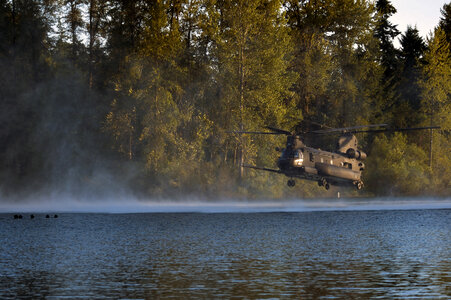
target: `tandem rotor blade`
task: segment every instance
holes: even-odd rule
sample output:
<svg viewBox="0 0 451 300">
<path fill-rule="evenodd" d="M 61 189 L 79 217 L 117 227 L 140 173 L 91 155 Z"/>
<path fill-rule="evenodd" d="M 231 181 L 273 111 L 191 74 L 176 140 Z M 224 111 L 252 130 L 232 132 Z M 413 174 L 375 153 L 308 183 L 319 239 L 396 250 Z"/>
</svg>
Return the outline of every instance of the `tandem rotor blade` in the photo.
<svg viewBox="0 0 451 300">
<path fill-rule="evenodd" d="M 274 132 L 274 133 L 286 135 L 292 135 L 292 133 L 288 131 L 281 129 L 269 126 L 265 126 L 265 128 L 266 128 Z"/>
<path fill-rule="evenodd" d="M 339 132 L 339 133 L 348 132 L 353 132 L 358 129 L 365 128 L 382 127 L 386 127 L 389 125 L 387 124 L 372 124 L 370 125 L 362 125 L 349 127 L 341 128 L 334 128 L 322 130 L 317 130 L 309 132 L 309 133 L 320 134 L 327 134 Z"/>
<path fill-rule="evenodd" d="M 428 126 L 427 127 L 423 127 L 403 128 L 391 128 L 368 130 L 361 130 L 349 131 L 349 133 L 375 133 L 394 132 L 400 132 L 409 131 L 422 130 L 435 129 L 439 129 L 442 127 L 438 126 Z"/>
<path fill-rule="evenodd" d="M 374 133 L 395 132 L 399 132 L 420 130 L 437 129 L 442 129 L 438 126 L 414 127 L 410 128 L 390 128 L 372 129 L 358 130 L 362 128 L 387 127 L 387 124 L 372 124 L 370 125 L 363 125 L 350 127 L 340 128 L 334 128 L 322 130 L 306 131 L 308 132 L 299 133 L 297 134 L 306 135 L 315 134 L 322 135 L 332 134 L 353 133 Z M 233 131 L 229 133 L 246 134 L 252 134 L 275 135 L 294 135 L 291 132 L 281 129 L 269 126 L 264 127 L 272 131 L 271 132 L 249 131 Z"/>
<path fill-rule="evenodd" d="M 281 135 L 285 133 L 273 132 L 266 132 L 250 131 L 232 131 L 227 133 L 245 134 L 255 134 L 272 135 Z"/>
<path fill-rule="evenodd" d="M 266 168 L 254 166 L 246 165 L 242 164 L 241 166 L 245 168 L 248 168 L 260 170 L 271 172 L 278 173 L 283 173 L 279 170 Z"/>
<path fill-rule="evenodd" d="M 354 134 L 357 133 L 375 133 L 396 132 L 412 131 L 419 130 L 435 129 L 439 129 L 442 127 L 438 126 L 417 127 L 407 128 L 390 128 L 372 129 L 358 130 L 361 128 L 383 127 L 387 127 L 387 124 L 375 124 L 373 125 L 364 125 L 351 127 L 331 129 L 325 130 L 320 130 L 309 132 L 310 133 L 319 134 L 323 134 L 346 133 L 350 133 Z"/>
<path fill-rule="evenodd" d="M 292 133 L 288 131 L 276 128 L 275 127 L 265 126 L 264 128 L 271 130 L 270 132 L 266 131 L 231 131 L 228 133 L 245 134 L 253 134 L 272 135 L 292 135 Z"/>
</svg>

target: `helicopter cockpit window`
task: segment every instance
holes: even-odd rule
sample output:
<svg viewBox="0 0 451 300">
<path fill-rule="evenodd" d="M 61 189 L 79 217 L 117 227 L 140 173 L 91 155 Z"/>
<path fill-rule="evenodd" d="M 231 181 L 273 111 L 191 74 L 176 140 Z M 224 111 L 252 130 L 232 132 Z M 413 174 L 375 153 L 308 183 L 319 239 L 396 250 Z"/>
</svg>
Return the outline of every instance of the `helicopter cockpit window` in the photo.
<svg viewBox="0 0 451 300">
<path fill-rule="evenodd" d="M 298 158 L 303 159 L 303 152 L 302 154 L 301 150 L 297 150 L 296 152 L 295 150 L 294 157 L 294 158 Z"/>
<path fill-rule="evenodd" d="M 303 154 L 301 150 L 298 150 L 294 151 L 294 164 L 297 166 L 302 166 L 303 162 Z"/>
</svg>

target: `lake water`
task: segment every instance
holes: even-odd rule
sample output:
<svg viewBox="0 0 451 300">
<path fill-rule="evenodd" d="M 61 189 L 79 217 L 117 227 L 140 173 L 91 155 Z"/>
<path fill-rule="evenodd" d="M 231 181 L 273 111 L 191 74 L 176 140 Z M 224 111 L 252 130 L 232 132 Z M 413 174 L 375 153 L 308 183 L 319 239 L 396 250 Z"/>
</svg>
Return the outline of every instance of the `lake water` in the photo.
<svg viewBox="0 0 451 300">
<path fill-rule="evenodd" d="M 0 214 L 0 299 L 33 298 L 125 298 L 129 299 L 182 298 L 328 298 L 382 298 L 451 299 L 451 209 L 419 209 L 421 210 L 325 211 L 259 213 L 150 213 L 133 214 L 59 213 L 57 218 L 46 219 L 44 214 L 36 214 L 33 220 L 27 212 L 22 220 L 15 220 L 12 213 Z"/>
</svg>

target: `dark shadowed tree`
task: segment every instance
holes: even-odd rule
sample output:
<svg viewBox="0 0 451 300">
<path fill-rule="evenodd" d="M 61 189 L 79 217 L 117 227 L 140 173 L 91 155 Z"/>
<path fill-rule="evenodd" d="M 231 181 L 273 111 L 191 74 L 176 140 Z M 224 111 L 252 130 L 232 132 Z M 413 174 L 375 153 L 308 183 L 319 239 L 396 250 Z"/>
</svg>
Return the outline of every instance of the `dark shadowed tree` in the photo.
<svg viewBox="0 0 451 300">
<path fill-rule="evenodd" d="M 41 103 L 33 97 L 33 93 L 37 86 L 50 77 L 49 59 L 49 40 L 47 36 L 51 23 L 46 14 L 52 2 L 44 3 L 37 1 L 16 1 L 1 1 L 0 6 L 0 37 L 2 41 L 0 49 L 0 154 L 3 158 L 0 164 L 0 171 L 2 178 L 2 183 L 9 187 L 14 187 L 14 183 L 21 183 L 34 179 L 38 179 L 41 173 L 42 154 L 33 141 L 33 133 L 41 108 Z"/>
<path fill-rule="evenodd" d="M 390 17 L 396 13 L 396 9 L 389 0 L 378 0 L 376 3 L 376 12 L 375 16 L 376 26 L 374 30 L 374 36 L 378 39 L 380 52 L 378 59 L 384 73 L 379 77 L 380 83 L 380 89 L 376 93 L 374 100 L 374 110 L 373 114 L 375 122 L 391 122 L 391 111 L 396 102 L 396 97 L 397 97 L 395 88 L 399 71 L 398 50 L 393 46 L 393 41 L 400 33 L 397 28 L 397 25 L 390 22 Z"/>
<path fill-rule="evenodd" d="M 65 11 L 65 17 L 67 24 L 67 29 L 65 29 L 69 32 L 69 36 L 71 43 L 71 59 L 74 64 L 78 61 L 77 59 L 81 52 L 82 44 L 80 40 L 80 31 L 84 25 L 84 21 L 82 17 L 82 4 L 84 4 L 84 0 L 64 0 L 63 4 L 63 8 Z"/>
<path fill-rule="evenodd" d="M 88 60 L 87 65 L 89 85 L 90 89 L 94 88 L 93 87 L 96 75 L 99 71 L 99 64 L 104 54 L 102 50 L 102 47 L 104 43 L 105 35 L 105 25 L 107 21 L 107 4 L 105 1 L 95 0 L 88 0 L 88 20 L 86 23 L 86 27 L 88 35 L 87 52 L 88 50 Z"/>
<path fill-rule="evenodd" d="M 406 32 L 401 36 L 400 40 L 401 48 L 399 56 L 401 69 L 399 81 L 396 87 L 397 95 L 397 102 L 394 111 L 394 118 L 393 123 L 399 127 L 413 127 L 421 121 L 421 113 L 419 113 L 421 102 L 421 89 L 418 83 L 421 73 L 422 60 L 426 46 L 418 31 L 415 27 L 408 26 Z"/>
<path fill-rule="evenodd" d="M 397 12 L 396 8 L 391 4 L 391 1 L 387 0 L 378 0 L 376 3 L 376 20 L 375 37 L 378 38 L 381 51 L 381 63 L 384 68 L 384 78 L 381 80 L 385 81 L 391 79 L 394 73 L 397 68 L 397 51 L 393 45 L 393 41 L 400 33 L 398 29 L 397 30 L 397 25 L 393 24 L 388 19 Z"/>
<path fill-rule="evenodd" d="M 442 15 L 440 19 L 439 25 L 442 29 L 443 31 L 446 35 L 447 40 L 451 45 L 451 3 L 447 3 L 449 4 L 444 4 L 443 8 L 441 8 L 441 13 Z"/>
</svg>

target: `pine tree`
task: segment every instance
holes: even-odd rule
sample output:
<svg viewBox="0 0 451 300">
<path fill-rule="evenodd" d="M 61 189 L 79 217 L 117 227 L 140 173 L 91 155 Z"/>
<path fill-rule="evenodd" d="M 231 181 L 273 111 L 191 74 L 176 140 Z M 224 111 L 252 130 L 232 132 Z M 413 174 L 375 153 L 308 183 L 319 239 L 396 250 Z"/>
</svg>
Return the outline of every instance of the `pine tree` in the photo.
<svg viewBox="0 0 451 300">
<path fill-rule="evenodd" d="M 291 100 L 287 92 L 293 81 L 293 74 L 287 71 L 287 59 L 290 52 L 289 38 L 280 9 L 281 5 L 279 1 L 267 1 L 255 0 L 253 1 L 226 1 L 218 2 L 215 6 L 219 20 L 219 32 L 215 39 L 215 55 L 217 59 L 217 75 L 216 79 L 219 89 L 219 113 L 217 121 L 220 126 L 226 130 L 259 129 L 265 125 L 279 126 L 285 121 L 284 117 L 288 115 L 291 104 Z M 248 137 L 238 137 L 234 140 L 229 137 L 225 142 L 224 148 L 228 151 L 227 155 L 239 164 L 245 162 L 251 162 L 258 157 L 266 162 L 269 157 L 259 151 L 268 152 L 260 137 L 255 137 L 255 143 Z"/>
<path fill-rule="evenodd" d="M 367 119 L 367 110 L 369 94 L 365 87 L 368 78 L 376 73 L 377 65 L 372 63 L 375 54 L 373 37 L 370 33 L 373 26 L 372 19 L 373 8 L 368 1 L 337 1 L 328 2 L 318 1 L 301 2 L 297 1 L 287 1 L 285 5 L 296 44 L 296 58 L 294 64 L 301 75 L 298 83 L 295 87 L 304 115 L 316 118 L 316 122 L 327 123 L 332 126 L 338 126 L 353 125 Z M 362 117 L 356 121 L 356 116 Z"/>
<path fill-rule="evenodd" d="M 394 117 L 393 123 L 398 127 L 415 127 L 421 120 L 421 114 L 419 113 L 421 98 L 421 89 L 418 84 L 418 81 L 420 77 L 420 70 L 423 56 L 426 46 L 417 29 L 408 26 L 407 30 L 401 37 L 400 41 L 401 45 L 400 58 L 399 58 L 401 70 L 396 87 L 397 97 L 397 101 L 393 111 Z"/>
<path fill-rule="evenodd" d="M 67 11 L 66 20 L 68 24 L 68 28 L 67 29 L 70 34 L 71 44 L 71 58 L 74 65 L 79 55 L 81 54 L 81 49 L 82 45 L 79 39 L 79 31 L 83 28 L 84 24 L 84 19 L 83 21 L 81 7 L 83 3 L 83 0 L 64 0 L 63 5 L 65 6 Z"/>
<path fill-rule="evenodd" d="M 42 175 L 42 152 L 36 146 L 34 139 L 34 131 L 41 114 L 44 109 L 43 103 L 34 97 L 34 91 L 50 77 L 49 58 L 49 50 L 50 46 L 48 35 L 51 23 L 45 12 L 52 5 L 51 1 L 44 3 L 40 1 L 14 1 L 0 1 L 0 108 L 0 154 L 4 158 L 0 164 L 0 173 L 1 181 L 7 186 L 15 187 L 14 183 L 23 184 Z"/>
<path fill-rule="evenodd" d="M 318 6 L 313 2 L 285 1 L 284 6 L 287 11 L 287 21 L 290 28 L 290 33 L 294 47 L 294 55 L 292 61 L 291 67 L 293 71 L 300 75 L 297 81 L 291 89 L 296 94 L 296 108 L 300 111 L 296 113 L 300 119 L 304 118 L 319 122 L 323 122 L 326 120 L 318 118 L 327 102 L 328 97 L 329 87 L 332 81 L 332 71 L 335 66 L 331 55 L 330 44 L 324 36 L 324 28 L 329 21 L 321 19 L 319 15 L 324 14 L 324 7 Z"/>
<path fill-rule="evenodd" d="M 103 55 L 101 48 L 101 43 L 100 39 L 106 37 L 100 33 L 104 32 L 105 25 L 107 21 L 106 16 L 107 5 L 104 1 L 94 0 L 89 0 L 87 6 L 88 4 L 88 20 L 86 23 L 86 27 L 88 35 L 88 43 L 87 47 L 88 57 L 87 68 L 89 81 L 89 85 L 90 89 L 93 89 L 95 79 L 98 69 L 101 58 Z"/>
<path fill-rule="evenodd" d="M 425 64 L 422 69 L 424 74 L 419 83 L 422 89 L 422 111 L 424 114 L 424 125 L 437 125 L 441 126 L 441 131 L 430 131 L 429 164 L 432 169 L 433 186 L 431 187 L 437 192 L 441 192 L 446 195 L 450 192 L 451 181 L 450 180 L 451 176 L 450 172 L 451 168 L 451 154 L 449 150 L 451 146 L 451 138 L 450 134 L 451 126 L 451 56 L 450 52 L 451 46 L 447 40 L 446 32 L 441 27 L 437 27 L 433 35 L 428 41 L 428 49 L 425 54 Z"/>
<path fill-rule="evenodd" d="M 397 68 L 397 57 L 396 59 L 397 52 L 393 44 L 393 40 L 400 34 L 399 30 L 396 27 L 398 26 L 392 24 L 388 19 L 397 12 L 396 8 L 393 6 L 389 0 L 378 0 L 376 3 L 377 18 L 375 32 L 375 37 L 379 39 L 380 47 L 382 53 L 381 58 L 381 63 L 384 68 L 384 78 L 382 79 L 384 82 L 391 79 L 394 73 Z"/>
<path fill-rule="evenodd" d="M 396 25 L 392 24 L 389 19 L 393 15 L 398 11 L 396 9 L 389 0 L 380 0 L 376 2 L 376 13 L 375 15 L 376 25 L 374 29 L 374 36 L 378 39 L 380 53 L 377 57 L 383 71 L 382 76 L 379 76 L 380 86 L 375 92 L 373 104 L 374 110 L 374 122 L 379 123 L 390 123 L 392 119 L 391 113 L 397 100 L 396 87 L 399 70 L 398 51 L 393 45 L 393 41 L 400 33 Z"/>
<path fill-rule="evenodd" d="M 107 114 L 104 129 L 112 138 L 112 147 L 130 160 L 136 159 L 139 152 L 139 133 L 141 129 L 139 125 L 139 120 L 137 114 L 137 102 L 133 97 L 133 93 L 138 87 L 142 67 L 138 61 L 139 46 L 143 38 L 142 35 L 143 30 L 142 21 L 144 17 L 145 7 L 141 1 L 129 1 L 115 0 L 107 8 L 107 14 L 112 17 L 105 25 L 105 29 L 108 37 L 106 47 L 109 54 L 108 59 L 104 64 L 104 68 L 108 76 L 105 80 L 113 87 L 113 99 L 111 102 L 111 108 Z"/>
<path fill-rule="evenodd" d="M 444 32 L 445 32 L 448 43 L 450 43 L 451 45 L 451 3 L 447 3 L 449 4 L 444 4 L 443 8 L 441 9 L 441 13 L 442 15 L 440 19 L 439 25 Z"/>
</svg>

